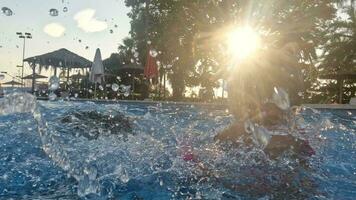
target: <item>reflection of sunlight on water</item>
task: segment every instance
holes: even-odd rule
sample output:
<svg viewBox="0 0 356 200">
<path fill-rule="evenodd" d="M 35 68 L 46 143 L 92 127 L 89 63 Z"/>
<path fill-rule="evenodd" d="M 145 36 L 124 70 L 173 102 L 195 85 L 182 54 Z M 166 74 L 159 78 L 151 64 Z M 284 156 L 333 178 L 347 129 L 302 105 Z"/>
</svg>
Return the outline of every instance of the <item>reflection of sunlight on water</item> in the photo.
<svg viewBox="0 0 356 200">
<path fill-rule="evenodd" d="M 221 145 L 214 142 L 212 138 L 232 121 L 232 117 L 223 110 L 215 110 L 203 109 L 198 106 L 163 105 L 149 106 L 134 104 L 109 105 L 92 103 L 54 102 L 42 102 L 40 107 L 36 107 L 36 102 L 29 96 L 14 96 L 10 97 L 11 101 L 1 104 L 2 114 L 33 111 L 39 125 L 42 147 L 50 158 L 77 180 L 78 184 L 77 191 L 80 196 L 88 195 L 94 199 L 98 196 L 129 198 L 134 196 L 150 198 L 155 197 L 183 199 L 187 197 L 198 198 L 232 198 L 236 197 L 247 198 L 286 198 L 306 198 L 314 196 L 327 196 L 332 188 L 319 186 L 316 183 L 328 185 L 329 177 L 335 176 L 329 171 L 325 171 L 319 167 L 325 164 L 331 168 L 341 169 L 344 174 L 352 173 L 352 164 L 345 162 L 341 165 L 332 166 L 327 159 L 337 159 L 330 157 L 341 152 L 328 149 L 332 143 L 337 148 L 351 148 L 340 144 L 335 144 L 335 130 L 350 131 L 351 135 L 344 135 L 345 138 L 354 139 L 355 135 L 348 125 L 335 125 L 331 115 L 321 113 L 312 109 L 301 108 L 296 120 L 305 131 L 299 137 L 307 138 L 318 153 L 304 166 L 287 154 L 274 161 L 268 159 L 260 149 L 242 145 L 238 148 L 231 148 L 229 144 Z M 106 116 L 122 113 L 132 120 L 134 134 L 129 134 L 126 141 L 121 138 L 120 133 L 98 137 L 95 141 L 82 137 L 77 137 L 72 129 L 66 129 L 59 119 L 73 111 L 96 111 Z M 22 128 L 27 126 L 25 122 L 5 122 L 14 129 Z M 183 160 L 188 151 L 195 157 L 193 161 Z M 42 179 L 35 179 L 35 184 L 41 184 Z M 98 123 L 92 120 L 84 123 Z M 29 170 L 24 166 L 20 171 Z M 13 150 L 10 154 L 17 154 Z M 30 163 L 34 161 L 25 161 Z"/>
</svg>

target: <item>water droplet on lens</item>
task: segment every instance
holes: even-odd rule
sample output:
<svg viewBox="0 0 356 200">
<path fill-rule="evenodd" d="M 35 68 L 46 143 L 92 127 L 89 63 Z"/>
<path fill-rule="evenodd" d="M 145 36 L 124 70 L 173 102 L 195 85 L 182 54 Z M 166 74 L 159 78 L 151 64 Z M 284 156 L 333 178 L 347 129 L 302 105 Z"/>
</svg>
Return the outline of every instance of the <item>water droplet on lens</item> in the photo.
<svg viewBox="0 0 356 200">
<path fill-rule="evenodd" d="M 52 76 L 49 81 L 49 89 L 52 91 L 54 91 L 58 89 L 60 85 L 60 81 L 58 77 L 54 76 Z"/>
<path fill-rule="evenodd" d="M 56 94 L 52 93 L 51 94 L 50 93 L 48 97 L 50 101 L 52 101 L 56 100 L 57 96 Z"/>
<path fill-rule="evenodd" d="M 49 14 L 52 16 L 58 16 L 58 12 L 59 13 L 57 9 L 55 9 L 53 8 L 49 10 Z"/>
<path fill-rule="evenodd" d="M 113 91 L 117 92 L 119 89 L 119 85 L 115 83 L 113 85 L 112 83 L 112 87 L 111 85 Z"/>
<path fill-rule="evenodd" d="M 13 14 L 12 10 L 6 7 L 2 7 L 2 9 L 1 9 L 3 14 L 7 16 L 12 16 Z"/>
<path fill-rule="evenodd" d="M 156 50 L 152 49 L 151 48 L 150 52 L 149 52 L 152 57 L 157 57 L 158 53 Z"/>
</svg>

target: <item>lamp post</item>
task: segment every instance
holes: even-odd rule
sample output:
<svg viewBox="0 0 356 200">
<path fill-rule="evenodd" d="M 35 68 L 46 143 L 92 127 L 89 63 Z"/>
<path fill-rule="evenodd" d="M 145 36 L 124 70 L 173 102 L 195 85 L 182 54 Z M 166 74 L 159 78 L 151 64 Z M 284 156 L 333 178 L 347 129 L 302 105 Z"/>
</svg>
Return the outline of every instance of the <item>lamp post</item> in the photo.
<svg viewBox="0 0 356 200">
<path fill-rule="evenodd" d="M 26 32 L 24 33 L 20 32 L 16 32 L 16 34 L 17 34 L 19 38 L 23 39 L 23 51 L 22 64 L 21 69 L 22 67 L 21 78 L 21 83 L 23 88 L 23 78 L 22 80 L 24 73 L 24 65 L 25 51 L 26 43 L 26 39 L 32 39 L 32 37 L 31 33 Z M 18 67 L 20 67 L 19 65 Z"/>
</svg>

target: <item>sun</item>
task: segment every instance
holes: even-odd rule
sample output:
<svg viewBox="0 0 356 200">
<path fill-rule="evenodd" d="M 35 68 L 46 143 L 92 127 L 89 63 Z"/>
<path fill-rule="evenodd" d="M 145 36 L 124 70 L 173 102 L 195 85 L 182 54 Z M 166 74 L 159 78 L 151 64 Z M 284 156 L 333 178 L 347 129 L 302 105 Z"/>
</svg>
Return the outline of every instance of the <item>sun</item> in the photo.
<svg viewBox="0 0 356 200">
<path fill-rule="evenodd" d="M 252 55 L 261 45 L 261 40 L 259 34 L 254 30 L 250 27 L 240 27 L 242 28 L 237 28 L 228 33 L 227 38 L 228 45 L 228 49 L 231 55 L 235 59 L 243 59 Z"/>
</svg>

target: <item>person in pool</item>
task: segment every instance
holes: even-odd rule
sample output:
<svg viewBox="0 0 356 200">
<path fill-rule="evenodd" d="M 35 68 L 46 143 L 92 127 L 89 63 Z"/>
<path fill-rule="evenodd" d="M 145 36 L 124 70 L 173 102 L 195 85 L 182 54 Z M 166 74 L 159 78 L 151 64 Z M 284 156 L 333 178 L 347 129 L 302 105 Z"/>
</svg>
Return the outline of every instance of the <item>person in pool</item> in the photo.
<svg viewBox="0 0 356 200">
<path fill-rule="evenodd" d="M 299 98 L 297 94 L 303 84 L 303 80 L 300 69 L 298 69 L 298 61 L 295 57 L 294 46 L 290 45 L 278 51 L 261 51 L 255 55 L 260 59 L 252 59 L 239 63 L 239 66 L 231 69 L 228 74 L 228 79 L 229 109 L 237 121 L 214 138 L 219 141 L 231 141 L 235 143 L 242 140 L 245 143 L 257 143 L 271 158 L 275 158 L 287 151 L 291 151 L 300 156 L 310 156 L 314 154 L 313 150 L 306 140 L 301 139 L 292 135 L 292 131 L 297 131 L 292 127 L 293 109 L 291 106 L 290 96 L 293 104 Z"/>
<path fill-rule="evenodd" d="M 270 158 L 274 159 L 289 150 L 299 157 L 309 157 L 315 153 L 307 141 L 296 137 L 288 133 L 290 130 L 284 125 L 288 124 L 288 117 L 292 111 L 282 109 L 275 104 L 267 102 L 261 105 L 261 110 L 253 116 L 251 116 L 251 119 L 246 121 L 238 121 L 217 135 L 214 139 L 222 142 L 227 141 L 235 143 L 237 145 L 243 141 L 246 145 L 251 145 L 254 143 L 261 147 Z"/>
</svg>

